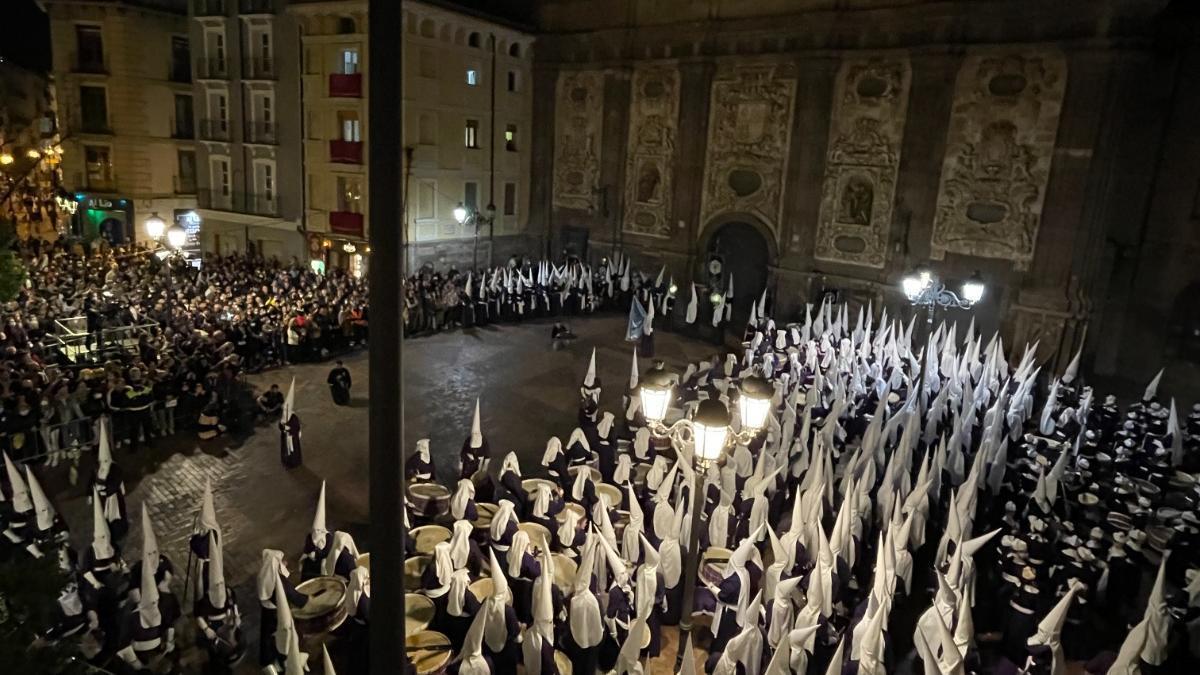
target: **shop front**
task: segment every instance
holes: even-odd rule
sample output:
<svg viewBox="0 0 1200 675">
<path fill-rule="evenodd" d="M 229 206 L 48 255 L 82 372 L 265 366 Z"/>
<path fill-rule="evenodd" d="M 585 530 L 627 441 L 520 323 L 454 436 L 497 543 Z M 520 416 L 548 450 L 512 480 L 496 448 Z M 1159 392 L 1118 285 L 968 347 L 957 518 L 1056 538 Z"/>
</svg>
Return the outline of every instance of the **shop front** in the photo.
<svg viewBox="0 0 1200 675">
<path fill-rule="evenodd" d="M 118 197 L 92 195 L 86 192 L 76 192 L 73 196 L 77 206 L 71 221 L 71 230 L 73 235 L 86 241 L 97 239 L 103 239 L 112 245 L 121 245 L 134 241 L 134 212 L 132 200 Z"/>
</svg>

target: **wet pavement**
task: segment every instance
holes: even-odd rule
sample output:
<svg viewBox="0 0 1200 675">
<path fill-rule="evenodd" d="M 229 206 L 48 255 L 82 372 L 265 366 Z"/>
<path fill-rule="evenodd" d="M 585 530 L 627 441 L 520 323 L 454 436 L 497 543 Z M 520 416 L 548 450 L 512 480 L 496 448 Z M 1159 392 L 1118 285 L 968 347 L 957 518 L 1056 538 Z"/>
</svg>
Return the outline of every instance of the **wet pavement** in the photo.
<svg viewBox="0 0 1200 675">
<path fill-rule="evenodd" d="M 144 502 L 149 509 L 161 550 L 171 557 L 180 573 L 176 592 L 183 593 L 188 541 L 206 481 L 212 481 L 217 515 L 225 538 L 225 574 L 242 607 L 250 650 L 237 672 L 257 673 L 258 606 L 254 584 L 262 548 L 282 549 L 295 569 L 322 480 L 327 481 L 328 527 L 352 532 L 364 552 L 371 549 L 366 533 L 368 518 L 368 358 L 364 350 L 344 358 L 354 380 L 350 406 L 334 406 L 325 381 L 332 363 L 299 365 L 246 378 L 259 389 L 277 382 L 285 391 L 292 376 L 296 383 L 296 410 L 303 423 L 304 466 L 288 472 L 279 463 L 279 437 L 272 419 L 243 440 L 226 438 L 203 442 L 188 438 L 162 439 L 152 450 L 117 452 L 116 460 L 126 471 L 131 529 L 122 551 L 127 562 L 136 561 L 140 551 L 140 509 Z M 527 474 L 537 473 L 547 438 L 555 434 L 564 442 L 574 427 L 580 386 L 592 348 L 596 347 L 598 372 L 604 386 L 601 408 L 616 413 L 628 381 L 633 345 L 624 341 L 625 317 L 606 316 L 573 322 L 571 328 L 579 338 L 557 352 L 551 348 L 549 321 L 450 332 L 408 340 L 405 344 L 405 455 L 411 452 L 417 439 L 428 437 L 440 481 L 450 483 L 457 470 L 458 451 L 469 431 L 475 397 L 480 397 L 482 428 L 497 459 L 514 450 Z M 675 366 L 714 354 L 716 347 L 660 330 L 655 334 L 658 356 Z M 91 512 L 78 487 L 64 489 L 55 499 L 78 545 L 86 545 L 91 533 Z M 674 653 L 674 631 L 666 631 L 664 652 L 653 671 L 670 672 Z M 185 672 L 200 672 L 203 656 L 189 647 L 181 657 Z M 180 647 L 192 645 L 192 622 L 187 617 L 178 624 Z M 92 468 L 88 457 L 79 471 L 83 484 Z M 308 649 L 319 665 L 320 647 Z"/>
</svg>

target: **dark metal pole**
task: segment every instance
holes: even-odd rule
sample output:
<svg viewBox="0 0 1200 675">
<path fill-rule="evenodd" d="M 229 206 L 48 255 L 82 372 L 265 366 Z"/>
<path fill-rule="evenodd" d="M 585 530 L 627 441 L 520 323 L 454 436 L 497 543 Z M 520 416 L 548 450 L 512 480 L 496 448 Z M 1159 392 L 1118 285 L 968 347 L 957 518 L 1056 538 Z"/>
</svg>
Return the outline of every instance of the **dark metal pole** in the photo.
<svg viewBox="0 0 1200 675">
<path fill-rule="evenodd" d="M 401 672 L 405 661 L 405 621 L 403 568 L 406 532 L 403 523 L 403 391 L 401 311 L 401 283 L 405 269 L 400 236 L 403 222 L 402 173 L 402 68 L 402 3 L 395 0 L 368 0 L 368 80 L 370 95 L 368 107 L 370 241 L 374 257 L 369 270 L 370 288 L 369 484 L 370 542 L 374 570 L 369 648 L 370 675 L 392 675 Z"/>
<path fill-rule="evenodd" d="M 489 221 L 489 267 L 494 267 L 494 228 L 495 206 L 494 194 L 495 178 L 496 117 L 496 63 L 497 59 L 495 34 L 491 33 L 491 37 L 490 118 L 491 136 L 489 156 L 489 197 L 488 201 Z"/>
<path fill-rule="evenodd" d="M 699 546 L 699 536 L 703 511 L 701 498 L 707 467 L 702 460 L 698 469 L 694 472 L 696 479 L 692 487 L 692 523 L 689 536 L 688 555 L 685 571 L 682 604 L 679 628 L 679 643 L 675 668 L 678 673 L 683 662 L 685 648 L 692 629 L 692 617 L 700 557 Z"/>
</svg>

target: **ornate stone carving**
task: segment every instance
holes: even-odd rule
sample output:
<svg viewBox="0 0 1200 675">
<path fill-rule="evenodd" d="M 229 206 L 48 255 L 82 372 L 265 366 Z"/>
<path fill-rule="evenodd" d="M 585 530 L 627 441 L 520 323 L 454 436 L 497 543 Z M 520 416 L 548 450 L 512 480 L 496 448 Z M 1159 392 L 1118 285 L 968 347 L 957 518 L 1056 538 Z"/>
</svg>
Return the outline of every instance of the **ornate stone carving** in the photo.
<svg viewBox="0 0 1200 675">
<path fill-rule="evenodd" d="M 1066 59 L 1055 49 L 1032 52 L 969 55 L 958 75 L 932 237 L 932 256 L 940 259 L 947 252 L 1013 260 L 1022 269 L 1032 260 L 1052 158 L 1067 75 Z"/>
<path fill-rule="evenodd" d="M 669 237 L 671 233 L 670 215 L 671 209 L 673 161 L 678 119 L 679 97 L 679 73 L 674 67 L 660 66 L 649 66 L 636 69 L 633 74 L 627 160 L 624 229 L 629 232 L 660 237 Z"/>
<path fill-rule="evenodd" d="M 911 71 L 907 56 L 854 59 L 843 63 L 836 81 L 820 213 L 816 239 L 815 256 L 820 259 L 881 268 L 886 262 L 895 186 L 905 124 Z"/>
<path fill-rule="evenodd" d="M 718 69 L 712 84 L 710 120 L 701 214 L 703 224 L 722 213 L 739 212 L 754 215 L 770 228 L 778 241 L 782 206 L 783 183 L 786 171 L 796 84 L 794 69 L 790 64 L 769 64 L 749 65 L 723 64 Z"/>
<path fill-rule="evenodd" d="M 553 176 L 553 204 L 555 208 L 595 209 L 599 181 L 604 95 L 604 74 L 599 71 L 562 71 L 557 82 L 556 107 L 555 157 Z"/>
</svg>

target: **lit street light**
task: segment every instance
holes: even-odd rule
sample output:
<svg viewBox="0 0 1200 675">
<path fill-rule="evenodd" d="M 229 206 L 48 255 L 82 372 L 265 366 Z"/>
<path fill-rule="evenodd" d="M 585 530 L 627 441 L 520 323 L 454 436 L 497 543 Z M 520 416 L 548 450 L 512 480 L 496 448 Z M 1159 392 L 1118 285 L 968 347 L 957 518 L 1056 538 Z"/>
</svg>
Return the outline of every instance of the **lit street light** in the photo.
<svg viewBox="0 0 1200 675">
<path fill-rule="evenodd" d="M 902 291 L 914 307 L 924 307 L 928 310 L 927 323 L 932 325 L 935 312 L 939 307 L 945 309 L 953 308 L 970 309 L 981 300 L 985 292 L 985 284 L 977 271 L 961 285 L 961 295 L 951 290 L 924 265 L 907 274 L 901 281 Z"/>
<path fill-rule="evenodd" d="M 157 242 L 161 240 L 165 232 L 166 224 L 163 219 L 155 212 L 145 220 L 145 228 L 148 236 L 153 240 Z"/>
<path fill-rule="evenodd" d="M 699 536 L 703 501 L 700 496 L 706 471 L 711 464 L 719 461 L 727 448 L 747 443 L 764 427 L 770 407 L 771 388 L 763 378 L 756 376 L 744 377 L 739 386 L 740 392 L 738 403 L 740 430 L 734 433 L 730 428 L 730 414 L 728 408 L 717 399 L 701 400 L 692 419 L 681 419 L 668 426 L 663 423 L 672 398 L 673 379 L 666 371 L 652 371 L 643 378 L 640 389 L 641 406 L 651 433 L 655 437 L 669 439 L 679 458 L 693 462 L 694 474 L 697 478 L 691 489 L 692 526 L 690 530 L 679 638 L 680 651 L 677 657 L 676 671 L 682 662 L 683 650 L 692 629 L 692 614 L 699 559 Z M 688 445 L 693 445 L 693 451 L 688 453 Z"/>
</svg>

